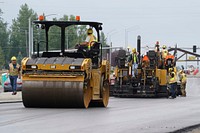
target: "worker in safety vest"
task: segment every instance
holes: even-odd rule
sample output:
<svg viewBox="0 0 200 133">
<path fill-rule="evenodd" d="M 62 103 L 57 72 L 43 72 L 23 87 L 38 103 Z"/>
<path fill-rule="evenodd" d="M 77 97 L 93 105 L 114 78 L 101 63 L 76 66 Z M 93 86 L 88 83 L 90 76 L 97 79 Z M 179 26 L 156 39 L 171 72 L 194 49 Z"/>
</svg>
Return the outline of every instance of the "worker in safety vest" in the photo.
<svg viewBox="0 0 200 133">
<path fill-rule="evenodd" d="M 184 96 L 185 98 L 186 94 L 186 87 L 187 79 L 186 75 L 182 69 L 180 72 L 180 75 L 179 79 L 181 83 L 181 90 L 182 96 Z"/>
<path fill-rule="evenodd" d="M 168 54 L 165 59 L 164 64 L 165 67 L 168 68 L 175 66 L 174 65 L 174 61 L 175 57 L 173 55 L 169 54 Z"/>
<path fill-rule="evenodd" d="M 21 78 L 20 70 L 20 66 L 17 62 L 17 59 L 14 55 L 11 59 L 11 63 L 9 65 L 8 73 L 7 74 L 7 78 L 9 74 L 10 81 L 12 88 L 13 92 L 12 95 L 16 95 L 17 94 L 16 90 L 17 84 L 17 78 L 21 79 L 19 78 Z"/>
<path fill-rule="evenodd" d="M 172 99 L 176 98 L 176 94 L 177 84 L 177 79 L 174 71 L 172 70 L 170 73 L 169 77 L 169 81 L 170 91 L 171 97 Z"/>
<path fill-rule="evenodd" d="M 145 56 L 142 58 L 142 68 L 144 68 L 149 67 L 150 61 L 147 55 L 143 55 Z"/>
<path fill-rule="evenodd" d="M 93 32 L 92 28 L 89 28 L 87 31 L 87 36 L 85 42 L 84 42 L 79 45 L 82 45 L 87 46 L 90 51 L 91 45 L 92 47 L 94 43 L 97 42 L 96 38 L 93 34 Z"/>
<path fill-rule="evenodd" d="M 129 58 L 129 63 L 133 64 L 132 65 L 132 77 L 136 77 L 134 76 L 137 75 L 138 61 L 138 56 L 136 50 L 136 48 L 133 48 L 132 51 L 132 53 Z"/>
<path fill-rule="evenodd" d="M 160 50 L 159 41 L 157 41 L 155 45 L 155 52 L 158 52 L 159 54 Z"/>
<path fill-rule="evenodd" d="M 168 52 L 166 45 L 163 45 L 162 47 L 161 56 L 162 54 L 162 59 L 165 60 L 166 56 L 167 58 Z"/>
</svg>

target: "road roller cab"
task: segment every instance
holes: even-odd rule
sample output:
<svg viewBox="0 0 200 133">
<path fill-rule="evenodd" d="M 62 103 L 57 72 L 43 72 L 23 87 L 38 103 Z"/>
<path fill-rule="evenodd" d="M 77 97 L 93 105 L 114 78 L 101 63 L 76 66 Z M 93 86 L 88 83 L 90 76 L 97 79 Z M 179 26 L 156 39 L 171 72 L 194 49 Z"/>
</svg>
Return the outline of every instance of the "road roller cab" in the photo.
<svg viewBox="0 0 200 133">
<path fill-rule="evenodd" d="M 33 47 L 32 58 L 24 58 L 22 61 L 22 72 L 23 82 L 22 95 L 23 103 L 25 107 L 79 107 L 100 106 L 105 107 L 108 105 L 109 95 L 109 76 L 110 66 L 108 61 L 102 59 L 102 46 L 100 40 L 100 30 L 102 30 L 102 23 L 97 22 L 75 21 L 34 21 L 34 23 L 38 29 L 37 31 L 42 30 L 45 36 L 45 41 L 39 39 L 42 37 L 38 37 L 36 42 Z M 89 26 L 96 30 L 97 40 L 89 50 L 86 48 L 81 47 L 77 47 L 74 49 L 66 49 L 66 33 L 66 29 L 70 27 L 74 27 L 82 25 Z M 60 50 L 50 50 L 49 44 L 52 40 L 49 36 L 49 31 L 54 25 L 59 29 L 60 33 Z M 59 44 L 52 44 L 56 46 Z M 43 49 L 40 49 L 42 45 Z"/>
</svg>

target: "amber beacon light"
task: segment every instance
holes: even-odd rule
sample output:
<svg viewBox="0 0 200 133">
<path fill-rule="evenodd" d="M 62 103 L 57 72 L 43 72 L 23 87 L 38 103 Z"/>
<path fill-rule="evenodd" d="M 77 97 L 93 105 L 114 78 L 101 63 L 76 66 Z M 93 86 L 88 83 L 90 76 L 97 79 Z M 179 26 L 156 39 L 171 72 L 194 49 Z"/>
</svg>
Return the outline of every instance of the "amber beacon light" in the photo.
<svg viewBox="0 0 200 133">
<path fill-rule="evenodd" d="M 80 21 L 80 16 L 76 16 L 76 21 Z"/>
</svg>

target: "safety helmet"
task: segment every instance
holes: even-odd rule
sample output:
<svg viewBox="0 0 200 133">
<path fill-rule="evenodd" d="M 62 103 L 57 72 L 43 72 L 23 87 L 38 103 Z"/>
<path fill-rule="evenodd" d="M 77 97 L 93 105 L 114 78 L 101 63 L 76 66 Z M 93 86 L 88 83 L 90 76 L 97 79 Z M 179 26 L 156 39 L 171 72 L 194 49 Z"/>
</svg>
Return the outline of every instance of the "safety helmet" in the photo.
<svg viewBox="0 0 200 133">
<path fill-rule="evenodd" d="M 90 28 L 87 30 L 87 34 L 93 34 L 93 32 L 92 28 Z"/>
<path fill-rule="evenodd" d="M 173 72 L 175 70 L 173 68 L 169 68 L 169 72 Z"/>
<path fill-rule="evenodd" d="M 11 61 L 16 61 L 17 59 L 14 55 L 11 59 Z"/>
<path fill-rule="evenodd" d="M 166 49 L 166 45 L 163 45 L 162 48 L 165 49 Z"/>
<path fill-rule="evenodd" d="M 185 71 L 181 70 L 180 69 L 179 73 L 183 73 Z"/>
<path fill-rule="evenodd" d="M 132 51 L 134 54 L 136 52 L 136 48 L 133 48 Z"/>
</svg>

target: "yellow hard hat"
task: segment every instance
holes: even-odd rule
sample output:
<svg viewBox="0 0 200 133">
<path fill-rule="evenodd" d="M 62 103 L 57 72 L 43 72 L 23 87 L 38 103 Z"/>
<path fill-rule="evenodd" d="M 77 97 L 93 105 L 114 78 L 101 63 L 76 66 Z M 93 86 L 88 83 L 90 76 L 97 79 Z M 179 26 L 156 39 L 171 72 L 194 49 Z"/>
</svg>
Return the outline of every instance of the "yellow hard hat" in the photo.
<svg viewBox="0 0 200 133">
<path fill-rule="evenodd" d="M 163 45 L 162 48 L 165 49 L 166 49 L 166 45 Z"/>
<path fill-rule="evenodd" d="M 169 68 L 169 72 L 174 72 L 174 68 Z"/>
<path fill-rule="evenodd" d="M 87 30 L 87 34 L 92 34 L 93 32 L 92 28 L 90 28 Z"/>
<path fill-rule="evenodd" d="M 183 73 L 185 71 L 181 70 L 180 69 L 179 73 Z"/>
<path fill-rule="evenodd" d="M 132 51 L 133 53 L 136 52 L 136 48 L 133 48 Z"/>
<path fill-rule="evenodd" d="M 11 59 L 11 61 L 13 61 L 17 60 L 17 59 L 14 55 Z"/>
</svg>

